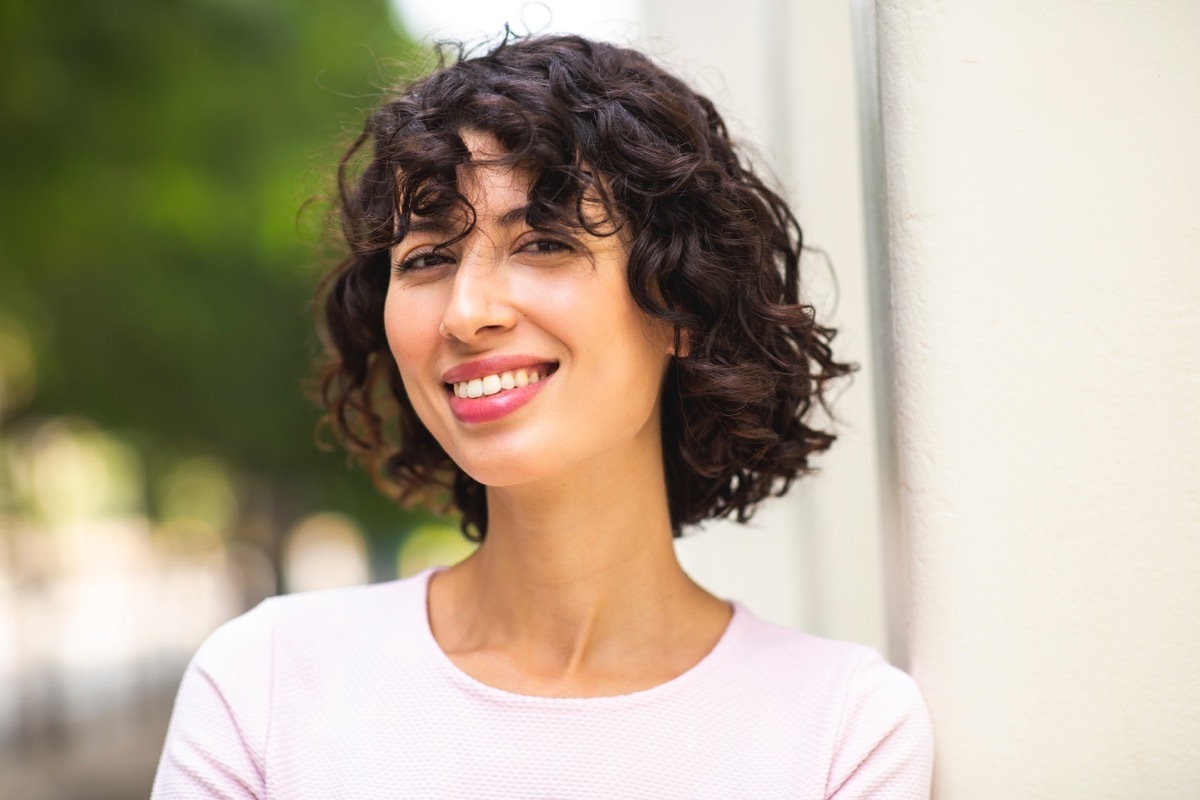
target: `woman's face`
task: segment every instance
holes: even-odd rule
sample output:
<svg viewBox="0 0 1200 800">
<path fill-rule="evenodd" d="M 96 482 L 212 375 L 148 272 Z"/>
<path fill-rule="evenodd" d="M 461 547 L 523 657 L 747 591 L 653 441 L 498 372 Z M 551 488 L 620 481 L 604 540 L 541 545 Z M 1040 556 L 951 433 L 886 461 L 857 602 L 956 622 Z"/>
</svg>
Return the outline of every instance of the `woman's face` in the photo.
<svg viewBox="0 0 1200 800">
<path fill-rule="evenodd" d="M 466 238 L 445 248 L 434 249 L 462 230 L 460 221 L 416 217 L 407 236 L 392 252 L 394 269 L 385 303 L 385 325 L 389 344 L 415 412 L 454 461 L 475 479 L 487 486 L 509 486 L 560 475 L 575 467 L 632 468 L 631 459 L 660 457 L 659 395 L 673 339 L 670 328 L 647 317 L 634 303 L 626 279 L 627 252 L 619 235 L 597 237 L 578 230 L 571 236 L 531 229 L 524 220 L 529 179 L 517 170 L 479 164 L 459 171 L 459 187 L 476 211 L 476 225 Z M 495 157 L 498 145 L 488 136 L 468 133 L 463 136 L 475 160 Z"/>
</svg>

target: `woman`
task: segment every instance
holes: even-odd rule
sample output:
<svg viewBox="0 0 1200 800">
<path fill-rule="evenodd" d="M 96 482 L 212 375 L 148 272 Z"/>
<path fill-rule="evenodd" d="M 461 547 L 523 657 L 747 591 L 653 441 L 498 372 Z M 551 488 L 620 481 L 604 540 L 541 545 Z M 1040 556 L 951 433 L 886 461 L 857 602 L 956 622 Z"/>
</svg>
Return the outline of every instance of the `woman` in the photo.
<svg viewBox="0 0 1200 800">
<path fill-rule="evenodd" d="M 806 422 L 828 381 L 847 372 L 797 291 L 800 231 L 787 207 L 740 158 L 710 102 L 636 52 L 574 37 L 507 39 L 489 53 L 459 59 L 411 85 L 374 113 L 340 170 L 341 212 L 350 254 L 323 284 L 324 320 L 333 358 L 324 376 L 323 396 L 333 427 L 384 486 L 406 500 L 448 491 L 478 549 L 459 565 L 388 584 L 273 599 L 217 631 L 197 653 L 181 688 L 155 787 L 156 797 L 736 798 L 926 797 L 932 734 L 913 681 L 868 649 L 776 627 L 702 589 L 679 568 L 671 541 L 685 525 L 731 514 L 745 521 L 759 500 L 784 490 L 834 438 Z"/>
</svg>

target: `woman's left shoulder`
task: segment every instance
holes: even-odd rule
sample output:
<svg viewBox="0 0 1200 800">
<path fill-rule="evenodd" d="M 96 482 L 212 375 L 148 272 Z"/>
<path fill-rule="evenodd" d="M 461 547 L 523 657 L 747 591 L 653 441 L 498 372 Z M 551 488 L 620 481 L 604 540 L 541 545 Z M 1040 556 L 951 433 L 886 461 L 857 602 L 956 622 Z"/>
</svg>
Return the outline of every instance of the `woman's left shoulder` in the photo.
<svg viewBox="0 0 1200 800">
<path fill-rule="evenodd" d="M 803 675 L 805 684 L 817 688 L 824 695 L 839 687 L 847 691 L 867 691 L 868 686 L 891 689 L 902 695 L 920 697 L 910 676 L 888 663 L 875 648 L 863 644 L 827 638 L 764 620 L 740 605 L 736 607 L 737 626 L 732 648 L 745 667 L 761 673 Z"/>
<path fill-rule="evenodd" d="M 842 799 L 856 797 L 928 797 L 933 760 L 933 731 L 929 713 L 917 682 L 909 674 L 888 662 L 876 649 L 863 644 L 829 639 L 767 622 L 747 613 L 739 639 L 746 664 L 760 686 L 772 686 L 779 699 L 786 700 L 792 714 L 803 714 L 824 729 L 824 739 L 832 750 L 826 796 Z"/>
</svg>

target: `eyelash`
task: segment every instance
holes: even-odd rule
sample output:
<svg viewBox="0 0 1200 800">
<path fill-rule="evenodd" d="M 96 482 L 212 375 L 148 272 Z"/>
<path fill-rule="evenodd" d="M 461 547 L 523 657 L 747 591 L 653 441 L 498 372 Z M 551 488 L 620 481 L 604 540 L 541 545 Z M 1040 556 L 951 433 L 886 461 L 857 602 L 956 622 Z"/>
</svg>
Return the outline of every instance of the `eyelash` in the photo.
<svg viewBox="0 0 1200 800">
<path fill-rule="evenodd" d="M 443 252 L 439 252 L 435 249 L 415 251 L 394 266 L 394 271 L 401 272 L 420 271 L 434 269 L 445 264 L 451 260 L 451 256 Z M 538 238 L 524 244 L 519 248 L 519 252 L 527 252 L 541 255 L 568 252 L 572 249 L 571 245 L 559 239 L 551 238 Z M 418 262 L 429 258 L 437 259 L 438 263 L 418 267 Z"/>
<path fill-rule="evenodd" d="M 556 238 L 539 238 L 525 243 L 520 249 L 523 252 L 531 252 L 539 254 L 560 253 L 569 251 L 573 248 L 566 242 Z M 552 245 L 547 249 L 543 249 L 540 245 Z M 534 248 L 531 250 L 527 248 Z"/>
<path fill-rule="evenodd" d="M 416 251 L 399 262 L 394 268 L 396 272 L 421 271 L 435 268 L 437 266 L 441 266 L 450 256 L 432 250 Z M 441 260 L 442 263 L 424 266 L 417 266 L 417 262 L 431 257 Z"/>
</svg>

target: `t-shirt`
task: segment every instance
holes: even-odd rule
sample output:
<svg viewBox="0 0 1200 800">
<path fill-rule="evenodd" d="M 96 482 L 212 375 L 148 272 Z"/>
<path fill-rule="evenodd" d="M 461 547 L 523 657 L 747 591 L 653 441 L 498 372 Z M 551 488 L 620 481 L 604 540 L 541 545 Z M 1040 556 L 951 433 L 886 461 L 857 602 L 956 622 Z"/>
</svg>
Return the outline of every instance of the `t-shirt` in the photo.
<svg viewBox="0 0 1200 800">
<path fill-rule="evenodd" d="M 440 649 L 429 626 L 426 610 L 429 571 L 415 577 L 381 584 L 272 598 L 216 630 L 197 652 L 181 683 L 154 786 L 153 798 L 451 798 L 567 800 L 665 798 L 929 798 L 933 738 L 926 708 L 913 680 L 868 647 L 825 639 L 765 622 L 735 602 L 731 622 L 713 649 L 692 668 L 666 683 L 620 696 L 561 698 L 522 695 L 485 685 L 460 670 Z"/>
</svg>

